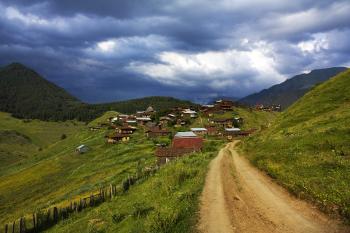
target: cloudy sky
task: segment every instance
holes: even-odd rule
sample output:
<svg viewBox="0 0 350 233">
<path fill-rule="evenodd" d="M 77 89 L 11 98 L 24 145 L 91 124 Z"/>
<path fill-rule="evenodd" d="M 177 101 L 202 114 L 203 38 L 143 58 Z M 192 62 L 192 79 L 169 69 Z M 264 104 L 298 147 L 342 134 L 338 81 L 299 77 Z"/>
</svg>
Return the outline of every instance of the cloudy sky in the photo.
<svg viewBox="0 0 350 233">
<path fill-rule="evenodd" d="M 0 66 L 13 62 L 20 62 L 35 69 L 46 78 L 65 88 L 80 99 L 89 102 L 102 102 L 153 95 L 167 95 L 200 101 L 217 95 L 241 97 L 283 81 L 291 76 L 314 69 L 335 66 L 350 66 L 350 0 L 177 0 L 45 0 L 0 0 Z"/>
</svg>

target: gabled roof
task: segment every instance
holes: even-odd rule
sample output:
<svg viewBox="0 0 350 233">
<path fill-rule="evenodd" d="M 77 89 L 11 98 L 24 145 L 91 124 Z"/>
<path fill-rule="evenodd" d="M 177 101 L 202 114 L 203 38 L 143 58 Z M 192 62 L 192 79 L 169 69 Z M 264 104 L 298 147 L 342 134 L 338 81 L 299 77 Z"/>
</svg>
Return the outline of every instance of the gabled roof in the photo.
<svg viewBox="0 0 350 233">
<path fill-rule="evenodd" d="M 191 131 L 187 131 L 189 132 L 177 132 L 174 137 L 196 137 L 198 136 Z"/>
<path fill-rule="evenodd" d="M 149 117 L 137 117 L 136 120 L 145 121 L 151 121 L 151 118 Z"/>
<path fill-rule="evenodd" d="M 149 106 L 146 110 L 146 112 L 153 112 L 154 110 L 152 106 Z"/>
<path fill-rule="evenodd" d="M 225 131 L 230 132 L 236 132 L 241 131 L 240 128 L 225 128 Z"/>
<path fill-rule="evenodd" d="M 190 109 L 186 109 L 182 111 L 184 112 L 182 113 L 189 114 L 196 114 L 197 112 Z"/>
<path fill-rule="evenodd" d="M 202 105 L 202 107 L 210 108 L 214 108 L 216 106 L 212 105 Z"/>
<path fill-rule="evenodd" d="M 128 120 L 125 122 L 130 123 L 136 123 L 136 120 Z"/>
<path fill-rule="evenodd" d="M 119 114 L 118 117 L 121 118 L 126 118 L 130 115 L 124 114 Z"/>
<path fill-rule="evenodd" d="M 87 146 L 83 144 L 79 146 L 75 149 L 81 149 Z"/>
<path fill-rule="evenodd" d="M 191 131 L 207 131 L 207 129 L 205 128 L 191 128 Z"/>
</svg>

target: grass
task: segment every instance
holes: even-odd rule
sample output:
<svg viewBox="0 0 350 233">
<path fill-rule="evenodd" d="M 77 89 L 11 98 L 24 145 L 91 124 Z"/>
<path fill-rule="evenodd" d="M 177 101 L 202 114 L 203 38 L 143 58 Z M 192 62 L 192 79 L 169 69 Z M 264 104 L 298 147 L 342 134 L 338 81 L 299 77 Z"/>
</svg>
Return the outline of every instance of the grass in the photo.
<svg viewBox="0 0 350 233">
<path fill-rule="evenodd" d="M 204 182 L 208 164 L 213 157 L 217 155 L 217 151 L 223 142 L 211 140 L 206 142 L 204 153 L 196 153 L 182 158 L 172 162 L 162 167 L 156 174 L 145 181 L 132 187 L 128 192 L 123 195 L 103 204 L 96 208 L 83 211 L 72 218 L 58 224 L 46 232 L 136 232 L 140 233 L 145 232 L 192 232 L 196 225 L 198 206 L 198 198 L 202 190 Z"/>
<path fill-rule="evenodd" d="M 27 158 L 3 165 L 0 174 L 0 224 L 2 225 L 20 217 L 54 205 L 58 205 L 65 201 L 85 196 L 112 183 L 119 184 L 130 174 L 134 174 L 140 166 L 145 167 L 155 163 L 154 149 L 156 143 L 163 142 L 170 143 L 169 137 L 159 138 L 155 140 L 146 138 L 142 129 L 138 130 L 132 137 L 130 142 L 113 145 L 106 144 L 104 136 L 112 131 L 105 129 L 94 131 L 89 131 L 88 126 L 97 122 L 104 122 L 108 116 L 116 114 L 112 112 L 108 112 L 88 125 L 78 122 L 44 122 L 35 120 L 29 121 L 18 120 L 5 113 L 0 113 L 1 121 L 0 148 L 7 146 L 6 150 L 13 154 L 4 153 L 1 158 L 5 160 L 11 158 L 21 147 Z M 161 168 L 155 175 L 135 186 L 122 196 L 93 209 L 86 210 L 63 222 L 48 231 L 57 232 L 86 232 L 88 227 L 88 232 L 112 232 L 116 231 L 123 232 L 189 232 L 195 224 L 198 198 L 202 188 L 208 163 L 216 153 L 223 141 L 208 137 L 205 144 L 205 151 L 180 159 Z M 273 119 L 271 113 L 262 113 L 251 115 L 247 111 L 246 124 L 266 124 L 265 119 Z M 80 143 L 88 146 L 90 150 L 84 154 L 76 154 L 75 149 Z M 66 135 L 66 139 L 61 139 L 62 134 Z M 198 124 L 199 117 L 193 124 Z M 266 115 L 263 119 L 255 119 Z"/>
<path fill-rule="evenodd" d="M 146 139 L 142 131 L 136 132 L 129 143 L 125 144 L 109 145 L 105 143 L 104 136 L 107 132 L 104 130 L 91 132 L 85 127 L 78 126 L 79 132 L 73 135 L 68 135 L 66 139 L 56 142 L 44 149 L 38 154 L 32 154 L 23 162 L 14 165 L 1 171 L 0 176 L 0 224 L 5 223 L 21 216 L 74 197 L 113 183 L 119 183 L 129 174 L 133 174 L 136 170 L 138 165 L 147 166 L 154 163 L 154 146 L 152 141 Z M 84 154 L 77 154 L 74 149 L 81 144 L 86 144 L 91 150 Z M 28 125 L 32 123 L 26 123 L 28 128 L 33 127 Z"/>
<path fill-rule="evenodd" d="M 315 88 L 279 116 L 272 126 L 258 135 L 244 141 L 242 148 L 252 162 L 270 175 L 296 195 L 312 201 L 326 212 L 342 216 L 346 221 L 350 221 L 350 101 L 350 71 L 348 70 Z"/>
<path fill-rule="evenodd" d="M 99 117 L 88 123 L 90 124 L 87 124 L 91 127 L 101 126 L 99 125 L 102 123 L 109 123 L 108 120 L 108 119 L 112 117 L 113 118 L 119 115 L 119 113 L 115 111 L 108 111 Z"/>
<path fill-rule="evenodd" d="M 37 120 L 22 120 L 11 117 L 10 114 L 6 113 L 0 112 L 0 175 L 6 174 L 8 172 L 13 168 L 21 167 L 29 163 L 31 165 L 32 161 L 26 161 L 34 158 L 41 158 L 45 154 L 41 152 L 47 149 L 56 143 L 60 143 L 63 133 L 68 139 L 83 129 L 84 129 L 84 123 L 72 121 L 60 122 L 45 122 Z"/>
</svg>

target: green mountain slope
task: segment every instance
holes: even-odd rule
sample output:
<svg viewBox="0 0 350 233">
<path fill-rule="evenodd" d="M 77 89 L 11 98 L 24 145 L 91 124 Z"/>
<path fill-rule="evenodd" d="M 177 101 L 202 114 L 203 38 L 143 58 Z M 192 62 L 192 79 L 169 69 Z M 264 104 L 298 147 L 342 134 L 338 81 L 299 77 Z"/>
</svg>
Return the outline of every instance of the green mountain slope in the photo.
<svg viewBox="0 0 350 233">
<path fill-rule="evenodd" d="M 36 120 L 22 120 L 11 117 L 10 114 L 6 113 L 0 112 L 0 175 L 5 173 L 5 172 L 13 167 L 16 167 L 24 164 L 26 160 L 36 156 L 39 158 L 44 154 L 42 152 L 50 146 L 62 140 L 61 138 L 64 134 L 67 138 L 77 133 L 84 128 L 84 124 L 80 122 L 69 121 L 63 122 L 47 122 Z"/>
<path fill-rule="evenodd" d="M 70 119 L 68 110 L 81 103 L 81 102 L 69 94 L 63 89 L 44 79 L 36 72 L 18 63 L 14 63 L 1 69 L 0 70 L 0 111 L 10 112 L 16 117 L 47 119 L 55 119 L 56 114 L 62 117 L 62 119 Z"/>
<path fill-rule="evenodd" d="M 272 176 L 297 195 L 315 202 L 321 208 L 326 211 L 339 214 L 350 221 L 350 94 L 350 69 L 325 82 L 317 86 L 279 116 L 274 125 L 255 137 L 250 138 L 243 143 L 242 147 L 252 162 Z"/>
<path fill-rule="evenodd" d="M 188 107 L 196 105 L 188 101 L 180 100 L 170 97 L 155 96 L 123 101 L 101 104 L 86 104 L 71 95 L 62 88 L 46 80 L 33 70 L 26 67 L 18 63 L 17 62 L 0 69 L 0 111 L 12 113 L 13 116 L 18 118 L 35 119 L 54 121 L 77 119 L 78 120 L 87 122 L 92 120 L 101 115 L 107 111 L 115 111 L 125 113 L 133 113 L 138 110 L 144 110 L 149 106 L 153 106 L 155 110 L 159 111 L 178 106 Z"/>
<path fill-rule="evenodd" d="M 280 104 L 284 109 L 288 107 L 296 101 L 306 93 L 314 86 L 327 80 L 341 72 L 345 71 L 348 68 L 342 67 L 335 67 L 331 68 L 314 70 L 309 73 L 305 74 L 301 74 L 293 77 L 280 84 L 275 85 L 269 88 L 240 99 L 240 102 L 252 105 L 258 104 L 271 105 L 273 104 L 276 105 Z"/>
</svg>

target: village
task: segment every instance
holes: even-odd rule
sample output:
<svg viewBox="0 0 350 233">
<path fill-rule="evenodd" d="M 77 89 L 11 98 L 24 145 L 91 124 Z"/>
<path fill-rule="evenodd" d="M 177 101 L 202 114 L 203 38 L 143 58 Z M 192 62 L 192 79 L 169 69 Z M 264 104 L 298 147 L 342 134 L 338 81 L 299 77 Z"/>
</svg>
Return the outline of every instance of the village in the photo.
<svg viewBox="0 0 350 233">
<path fill-rule="evenodd" d="M 151 106 L 142 111 L 138 111 L 133 114 L 117 114 L 108 118 L 103 122 L 96 126 L 90 127 L 90 131 L 97 131 L 108 128 L 108 135 L 105 135 L 105 144 L 131 143 L 135 131 L 142 132 L 149 140 L 153 140 L 156 146 L 155 153 L 157 160 L 157 165 L 161 165 L 179 157 L 192 154 L 191 153 L 202 151 L 205 140 L 216 138 L 217 139 L 232 141 L 234 138 L 249 136 L 257 130 L 253 128 L 243 130 L 244 120 L 240 115 L 233 110 L 237 107 L 242 107 L 235 102 L 230 100 L 216 100 L 213 104 L 196 106 L 187 108 L 181 107 L 175 107 L 162 112 L 158 112 Z M 279 109 L 273 106 L 267 107 L 258 105 L 254 108 L 261 111 L 278 111 Z M 88 152 L 89 148 L 85 145 L 81 145 L 75 149 L 79 153 L 83 153 Z"/>
</svg>

